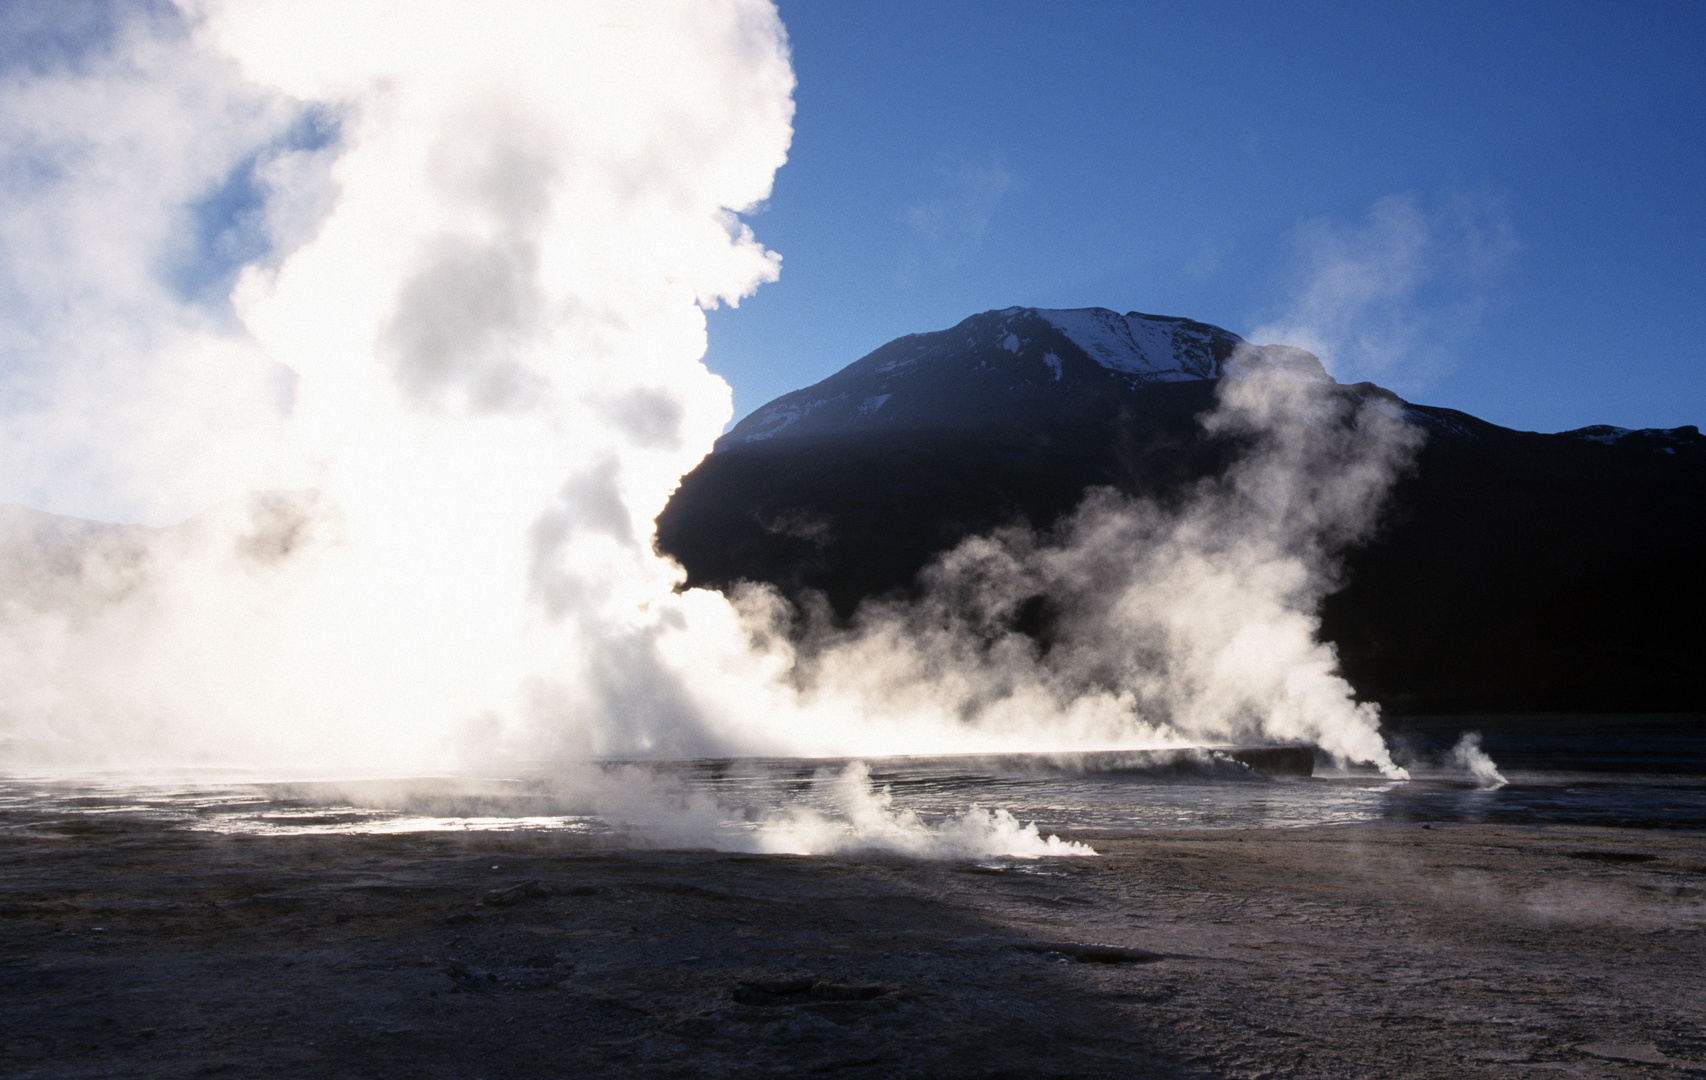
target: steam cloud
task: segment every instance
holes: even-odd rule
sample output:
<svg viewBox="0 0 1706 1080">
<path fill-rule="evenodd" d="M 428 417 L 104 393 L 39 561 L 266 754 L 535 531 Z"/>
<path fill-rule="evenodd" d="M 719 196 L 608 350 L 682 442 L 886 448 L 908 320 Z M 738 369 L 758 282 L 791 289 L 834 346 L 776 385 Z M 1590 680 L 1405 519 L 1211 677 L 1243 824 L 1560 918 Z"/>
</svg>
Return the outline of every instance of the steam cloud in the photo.
<svg viewBox="0 0 1706 1080">
<path fill-rule="evenodd" d="M 765 198 L 791 138 L 793 76 L 777 12 L 762 0 L 390 5 L 306 0 L 182 0 L 175 8 L 140 4 L 6 72 L 0 91 L 0 248 L 3 500 L 64 514 L 147 523 L 100 530 L 12 507 L 0 516 L 0 730 L 6 759 L 42 767 L 203 763 L 400 772 L 543 760 L 746 753 L 828 755 L 1157 746 L 1212 739 L 1304 739 L 1395 774 L 1370 705 L 1356 705 L 1313 621 L 1339 548 L 1363 536 L 1416 434 L 1272 347 L 1225 381 L 1211 428 L 1249 444 L 1243 463 L 1174 510 L 1098 494 L 1052 537 L 1010 531 L 967 541 L 932 567 L 930 598 L 915 606 L 872 605 L 844 629 L 767 593 L 674 592 L 681 572 L 650 549 L 651 520 L 730 417 L 729 389 L 703 367 L 705 307 L 738 302 L 779 270 L 737 215 Z M 776 817 L 762 842 L 780 848 L 1072 853 L 997 813 L 928 826 L 885 804 L 856 766 L 839 778 L 841 818 Z M 658 835 L 700 835 L 718 812 L 636 785 L 604 807 Z M 1053 606 L 1061 632 L 1047 650 L 1012 629 L 1016 610 L 1035 596 Z"/>
<path fill-rule="evenodd" d="M 928 596 L 920 603 L 868 603 L 845 632 L 813 619 L 802 647 L 789 651 L 791 609 L 762 592 L 743 597 L 750 621 L 768 614 L 770 631 L 762 636 L 800 691 L 791 711 L 865 717 L 878 702 L 892 725 L 877 738 L 910 753 L 1024 749 L 1037 751 L 1238 740 L 1304 740 L 1348 761 L 1373 763 L 1389 775 L 1401 776 L 1378 733 L 1378 708 L 1354 702 L 1352 688 L 1336 674 L 1335 653 L 1316 639 L 1318 602 L 1336 585 L 1334 555 L 1372 531 L 1387 490 L 1420 444 L 1420 431 L 1387 411 L 1385 400 L 1343 394 L 1311 360 L 1273 346 L 1237 359 L 1205 424 L 1215 434 L 1245 440 L 1247 452 L 1225 477 L 1202 484 L 1178 509 L 1097 492 L 1050 538 L 1020 527 L 968 540 L 927 570 Z M 1022 608 L 1040 600 L 1054 610 L 1058 627 L 1047 649 L 1015 628 Z M 819 729 L 842 733 L 831 752 L 853 754 L 876 733 L 865 723 Z"/>
<path fill-rule="evenodd" d="M 1493 789 L 1505 786 L 1508 782 L 1491 759 L 1482 748 L 1482 737 L 1480 732 L 1465 732 L 1453 747 L 1450 756 L 1453 764 L 1464 770 L 1479 787 Z"/>
<path fill-rule="evenodd" d="M 1260 339 L 1284 341 L 1317 354 L 1335 375 L 1346 382 L 1374 379 L 1407 393 L 1447 367 L 1450 348 L 1477 324 L 1496 296 L 1495 282 L 1520 246 L 1500 200 L 1486 192 L 1458 191 L 1438 206 L 1428 206 L 1412 194 L 1389 195 L 1374 203 L 1362 224 L 1348 227 L 1322 218 L 1305 222 L 1296 230 L 1287 304 L 1255 333 Z"/>
<path fill-rule="evenodd" d="M 729 390 L 703 367 L 704 306 L 733 302 L 776 275 L 778 264 L 734 214 L 766 197 L 790 139 L 792 77 L 783 29 L 768 3 L 424 5 L 252 2 L 116 9 L 114 30 L 48 71 L 14 67 L 0 92 L 10 183 L 5 195 L 6 500 L 82 516 L 183 524 L 82 553 L 46 596 L 40 575 L 14 574 L 1 667 L 9 741 L 27 756 L 50 761 L 252 761 L 429 767 L 468 747 L 624 754 L 706 746 L 653 643 L 683 621 L 669 594 L 676 572 L 650 553 L 648 524 L 730 415 Z M 206 216 L 232 219 L 243 238 L 186 252 Z M 212 303 L 188 278 L 234 278 Z"/>
</svg>

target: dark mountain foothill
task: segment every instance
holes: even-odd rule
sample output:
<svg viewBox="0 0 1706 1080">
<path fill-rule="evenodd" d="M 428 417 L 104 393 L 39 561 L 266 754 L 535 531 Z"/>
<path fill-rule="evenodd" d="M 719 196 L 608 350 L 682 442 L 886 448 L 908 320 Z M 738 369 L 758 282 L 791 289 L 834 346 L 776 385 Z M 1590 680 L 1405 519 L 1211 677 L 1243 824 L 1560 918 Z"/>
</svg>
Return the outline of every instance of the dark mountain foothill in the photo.
<svg viewBox="0 0 1706 1080">
<path fill-rule="evenodd" d="M 1217 384 L 1234 362 L 1282 364 L 1325 381 L 1317 359 L 1300 349 L 1249 345 L 1227 331 L 1191 320 L 1107 311 L 1010 308 L 976 315 L 948 330 L 899 338 L 815 385 L 778 398 L 738 423 L 683 483 L 657 522 L 657 547 L 685 567 L 688 585 L 727 589 L 743 580 L 770 582 L 794 598 L 816 591 L 844 618 L 865 598 L 917 592 L 919 570 L 965 537 L 1019 521 L 1047 529 L 1097 485 L 1165 503 L 1189 498 L 1194 483 L 1223 471 L 1243 449 L 1234 438 L 1206 436 L 1198 418 L 1215 406 Z M 1330 392 L 1374 400 L 1427 434 L 1413 468 L 1399 480 L 1373 540 L 1344 554 L 1343 586 L 1324 603 L 1321 628 L 1360 697 L 1381 702 L 1389 714 L 1706 712 L 1706 564 L 1706 440 L 1695 427 L 1639 431 L 1598 426 L 1553 435 L 1514 431 L 1451 409 L 1412 404 L 1372 384 L 1333 385 Z M 1047 625 L 1025 627 L 1046 639 Z"/>
</svg>

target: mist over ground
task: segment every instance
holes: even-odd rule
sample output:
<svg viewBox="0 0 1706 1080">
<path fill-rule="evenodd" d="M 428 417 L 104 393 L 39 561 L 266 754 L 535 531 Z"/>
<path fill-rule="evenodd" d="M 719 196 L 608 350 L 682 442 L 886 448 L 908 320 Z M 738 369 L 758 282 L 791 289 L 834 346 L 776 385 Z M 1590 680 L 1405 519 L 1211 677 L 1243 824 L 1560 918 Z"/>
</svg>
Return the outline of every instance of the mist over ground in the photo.
<svg viewBox="0 0 1706 1080">
<path fill-rule="evenodd" d="M 999 532 L 944 553 L 919 604 L 875 603 L 841 626 L 755 586 L 735 596 L 679 588 L 682 571 L 652 550 L 652 519 L 730 418 L 730 389 L 703 366 L 706 309 L 739 301 L 778 276 L 782 262 L 739 217 L 766 198 L 789 145 L 794 83 L 785 30 L 770 3 L 418 5 L 401 25 L 384 4 L 190 2 L 124 6 L 5 70 L 0 102 L 9 183 L 0 197 L 4 377 L 0 538 L 0 752 L 17 767 L 52 769 L 211 766 L 332 773 L 486 770 L 614 757 L 833 756 L 1170 746 L 1206 741 L 1312 741 L 1337 758 L 1401 776 L 1380 739 L 1376 706 L 1357 703 L 1315 631 L 1340 550 L 1366 536 L 1420 436 L 1372 406 L 1347 407 L 1322 373 L 1245 356 L 1203 423 L 1248 444 L 1242 461 L 1179 508 L 1093 496 L 1056 535 Z M 1013 627 L 1016 606 L 1038 595 L 1067 613 L 1065 642 L 1043 653 Z M 45 514 L 136 523 L 102 530 Z"/>
</svg>

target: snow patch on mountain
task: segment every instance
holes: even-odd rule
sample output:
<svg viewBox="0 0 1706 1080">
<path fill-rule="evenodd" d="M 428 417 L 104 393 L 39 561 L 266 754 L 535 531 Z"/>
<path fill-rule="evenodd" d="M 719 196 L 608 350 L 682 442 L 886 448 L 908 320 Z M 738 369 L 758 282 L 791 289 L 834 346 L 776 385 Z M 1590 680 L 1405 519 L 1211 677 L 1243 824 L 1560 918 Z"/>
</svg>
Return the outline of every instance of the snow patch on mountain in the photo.
<svg viewBox="0 0 1706 1080">
<path fill-rule="evenodd" d="M 881 365 L 876 369 L 879 374 L 885 374 L 911 366 L 926 355 L 929 350 L 921 347 L 910 356 L 891 360 Z"/>
<path fill-rule="evenodd" d="M 1134 312 L 1123 315 L 1104 308 L 1035 309 L 1034 313 L 1055 327 L 1101 367 L 1115 372 L 1137 376 L 1146 381 L 1177 381 L 1215 378 L 1219 374 L 1213 353 L 1211 336 L 1181 319 L 1144 315 Z"/>
<path fill-rule="evenodd" d="M 1112 376 L 1129 389 L 1143 384 L 1216 380 L 1238 365 L 1237 356 L 1274 365 L 1297 377 L 1329 378 L 1312 355 L 1280 346 L 1257 348 L 1225 330 L 1187 319 L 1130 312 L 1123 315 L 1105 308 L 1047 309 L 1014 307 L 977 314 L 946 330 L 897 338 L 819 383 L 781 397 L 757 409 L 719 441 L 719 445 L 864 429 L 899 430 L 954 420 L 954 415 L 999 415 L 1009 406 L 990 397 L 1096 392 L 1102 379 Z"/>
<path fill-rule="evenodd" d="M 743 438 L 749 442 L 773 438 L 806 416 L 815 408 L 825 403 L 822 398 L 811 402 L 784 404 L 773 402 L 763 410 L 761 415 L 754 413 L 754 429 L 743 433 Z"/>
<path fill-rule="evenodd" d="M 1694 424 L 1673 428 L 1628 429 L 1611 425 L 1592 425 L 1561 433 L 1566 436 L 1607 446 L 1637 447 L 1669 454 L 1706 452 L 1706 439 Z"/>
<path fill-rule="evenodd" d="M 1625 437 L 1633 433 L 1631 429 L 1607 425 L 1594 425 L 1564 433 L 1576 438 L 1606 445 L 1614 445 Z"/>
</svg>

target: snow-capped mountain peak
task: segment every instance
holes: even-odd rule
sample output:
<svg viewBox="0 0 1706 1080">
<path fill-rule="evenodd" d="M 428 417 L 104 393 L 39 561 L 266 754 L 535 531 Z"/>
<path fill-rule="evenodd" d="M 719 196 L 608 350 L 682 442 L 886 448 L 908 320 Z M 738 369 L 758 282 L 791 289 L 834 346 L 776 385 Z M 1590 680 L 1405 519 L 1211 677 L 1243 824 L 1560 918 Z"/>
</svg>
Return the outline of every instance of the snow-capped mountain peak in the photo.
<svg viewBox="0 0 1706 1080">
<path fill-rule="evenodd" d="M 1213 349 L 1216 328 L 1182 319 L 1145 315 L 1134 312 L 1122 315 L 1104 308 L 1075 309 L 1030 309 L 1030 313 L 1049 323 L 1099 365 L 1111 371 L 1167 380 L 1213 378 L 1219 373 Z"/>
<path fill-rule="evenodd" d="M 941 426 L 1011 411 L 1000 400 L 1025 401 L 1101 393 L 1110 380 L 1128 388 L 1139 384 L 1200 382 L 1221 377 L 1235 351 L 1265 357 L 1267 352 L 1220 328 L 1182 318 L 1115 312 L 1105 308 L 1051 309 L 1013 307 L 977 314 L 946 330 L 899 337 L 819 383 L 774 400 L 738 423 L 722 445 L 812 434 Z"/>
</svg>

